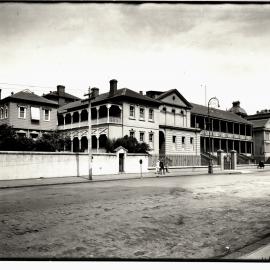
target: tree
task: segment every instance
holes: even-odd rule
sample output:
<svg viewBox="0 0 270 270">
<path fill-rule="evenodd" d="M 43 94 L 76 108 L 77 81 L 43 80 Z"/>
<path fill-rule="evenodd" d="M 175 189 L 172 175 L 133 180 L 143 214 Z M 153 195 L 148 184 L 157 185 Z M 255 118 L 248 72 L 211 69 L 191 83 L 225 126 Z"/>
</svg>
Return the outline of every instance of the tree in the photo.
<svg viewBox="0 0 270 270">
<path fill-rule="evenodd" d="M 112 140 L 108 139 L 105 147 L 107 152 L 113 152 L 114 149 L 120 146 L 121 146 L 127 149 L 129 153 L 147 153 L 150 149 L 149 150 L 149 145 L 145 143 L 139 143 L 136 138 L 132 137 L 130 137 L 126 135 L 122 138 L 114 139 Z"/>
<path fill-rule="evenodd" d="M 10 126 L 6 124 L 2 124 L 1 126 L 0 124 L 0 150 L 7 150 L 5 151 L 11 150 L 15 150 L 16 148 L 16 134 L 12 126 Z"/>
</svg>

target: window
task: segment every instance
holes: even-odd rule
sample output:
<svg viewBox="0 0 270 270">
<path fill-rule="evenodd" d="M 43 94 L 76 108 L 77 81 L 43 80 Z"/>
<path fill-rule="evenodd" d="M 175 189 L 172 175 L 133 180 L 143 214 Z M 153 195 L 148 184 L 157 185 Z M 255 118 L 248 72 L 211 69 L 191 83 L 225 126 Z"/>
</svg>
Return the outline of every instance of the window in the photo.
<svg viewBox="0 0 270 270">
<path fill-rule="evenodd" d="M 5 116 L 3 117 L 8 118 L 8 107 L 5 107 Z"/>
<path fill-rule="evenodd" d="M 24 119 L 26 118 L 26 107 L 19 107 L 18 110 L 18 117 Z"/>
<path fill-rule="evenodd" d="M 172 113 L 175 114 L 175 109 L 172 109 Z"/>
<path fill-rule="evenodd" d="M 135 137 L 135 133 L 132 129 L 130 132 L 130 137 L 134 138 Z"/>
<path fill-rule="evenodd" d="M 175 143 L 176 143 L 176 136 L 174 134 L 172 137 L 172 142 Z"/>
<path fill-rule="evenodd" d="M 144 119 L 145 117 L 145 112 L 144 108 L 141 107 L 140 110 L 140 119 Z"/>
<path fill-rule="evenodd" d="M 144 142 L 144 132 L 140 132 L 140 141 L 143 142 Z"/>
<path fill-rule="evenodd" d="M 150 108 L 149 111 L 149 120 L 153 121 L 154 119 L 154 110 Z"/>
<path fill-rule="evenodd" d="M 135 118 L 135 107 L 132 105 L 130 105 L 130 114 L 129 112 L 130 117 Z"/>
<path fill-rule="evenodd" d="M 166 112 L 166 107 L 163 107 L 163 111 Z"/>
<path fill-rule="evenodd" d="M 50 110 L 48 109 L 44 109 L 44 121 L 50 121 Z"/>
<path fill-rule="evenodd" d="M 40 108 L 38 107 L 31 107 L 31 120 L 38 121 L 40 120 Z"/>
<path fill-rule="evenodd" d="M 181 115 L 184 115 L 184 111 L 182 109 L 181 111 Z"/>
<path fill-rule="evenodd" d="M 154 135 L 151 131 L 151 133 L 149 133 L 149 143 L 153 143 L 153 139 Z"/>
<path fill-rule="evenodd" d="M 191 137 L 190 140 L 190 144 L 193 144 L 193 137 Z"/>
<path fill-rule="evenodd" d="M 183 135 L 182 140 L 182 144 L 185 144 L 185 137 Z"/>
<path fill-rule="evenodd" d="M 3 119 L 4 117 L 4 110 L 1 106 L 0 111 L 0 119 Z"/>
</svg>

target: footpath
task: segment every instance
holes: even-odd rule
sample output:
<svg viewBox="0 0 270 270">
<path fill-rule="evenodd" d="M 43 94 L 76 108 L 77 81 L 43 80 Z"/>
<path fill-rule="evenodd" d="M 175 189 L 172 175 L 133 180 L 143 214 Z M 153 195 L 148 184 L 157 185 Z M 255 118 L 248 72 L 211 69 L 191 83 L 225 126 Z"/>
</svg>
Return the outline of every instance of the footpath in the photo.
<svg viewBox="0 0 270 270">
<path fill-rule="evenodd" d="M 93 176 L 93 180 L 89 180 L 87 176 L 77 176 L 65 177 L 45 178 L 25 179 L 19 180 L 0 180 L 0 189 L 15 188 L 25 187 L 42 186 L 53 185 L 74 184 L 87 183 L 101 181 L 110 181 L 125 180 L 138 179 L 138 180 L 147 178 L 178 177 L 191 176 L 208 175 L 208 167 L 203 167 L 201 168 L 191 168 L 171 169 L 164 175 L 159 175 L 155 174 L 154 170 L 147 173 L 139 174 L 127 174 L 105 175 L 99 175 Z M 239 174 L 244 173 L 253 173 L 259 170 L 255 167 L 244 167 L 240 168 L 237 168 L 237 170 L 226 170 L 222 171 L 218 168 L 214 168 L 214 172 L 213 175 Z M 265 169 L 266 170 L 270 170 L 270 167 Z"/>
</svg>

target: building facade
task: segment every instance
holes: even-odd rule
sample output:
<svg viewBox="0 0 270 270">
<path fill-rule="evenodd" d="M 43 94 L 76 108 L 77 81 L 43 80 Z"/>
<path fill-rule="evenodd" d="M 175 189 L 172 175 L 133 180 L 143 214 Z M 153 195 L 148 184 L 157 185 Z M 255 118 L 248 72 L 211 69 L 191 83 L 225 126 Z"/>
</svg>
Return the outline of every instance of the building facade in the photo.
<svg viewBox="0 0 270 270">
<path fill-rule="evenodd" d="M 221 149 L 228 154 L 231 150 L 236 150 L 238 154 L 242 155 L 243 158 L 252 156 L 254 151 L 253 150 L 254 147 L 253 142 L 253 131 L 252 123 L 246 119 L 239 115 L 234 112 L 221 110 L 213 108 L 210 108 L 208 115 L 208 107 L 192 103 L 191 116 L 191 126 L 199 128 L 201 130 L 200 134 L 201 146 L 200 150 L 202 154 L 211 154 L 216 157 L 217 153 L 217 150 Z"/>
<path fill-rule="evenodd" d="M 253 123 L 253 128 L 254 148 L 254 156 L 256 160 L 257 161 L 261 161 L 261 160 L 265 162 L 270 163 L 270 110 L 264 110 L 260 111 L 256 111 L 258 112 L 256 114 L 247 116 L 247 120 L 248 120 Z"/>
<path fill-rule="evenodd" d="M 158 110 L 160 102 L 131 90 L 127 88 L 117 89 L 117 80 L 111 80 L 109 93 L 99 94 L 99 88 L 92 88 L 94 98 L 91 102 L 92 144 L 92 148 L 94 152 L 104 152 L 107 139 L 114 139 L 122 137 L 126 135 L 134 137 L 140 142 L 144 142 L 150 145 L 150 153 L 158 153 L 159 149 L 159 126 L 158 121 L 159 119 Z M 80 100 L 68 104 L 59 108 L 58 113 L 58 129 L 64 132 L 71 140 L 71 151 L 86 151 L 88 148 L 88 101 L 84 100 Z"/>
<path fill-rule="evenodd" d="M 31 138 L 36 138 L 41 136 L 43 132 L 57 129 L 57 109 L 58 105 L 57 103 L 44 98 L 37 95 L 28 90 L 24 90 L 0 100 L 0 124 L 6 124 L 12 126 L 15 130 L 18 136 L 25 136 Z"/>
</svg>

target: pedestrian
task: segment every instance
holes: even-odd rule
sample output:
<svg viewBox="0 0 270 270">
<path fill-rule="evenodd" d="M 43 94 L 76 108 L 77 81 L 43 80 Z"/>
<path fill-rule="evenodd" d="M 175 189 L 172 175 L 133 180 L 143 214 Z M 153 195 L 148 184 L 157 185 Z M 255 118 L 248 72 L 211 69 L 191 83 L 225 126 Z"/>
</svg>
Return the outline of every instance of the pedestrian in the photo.
<svg viewBox="0 0 270 270">
<path fill-rule="evenodd" d="M 168 168 L 168 163 L 165 159 L 165 169 L 167 173 L 169 173 Z"/>
<path fill-rule="evenodd" d="M 165 171 L 164 162 L 162 159 L 160 162 L 160 168 L 161 174 L 164 174 L 165 176 Z"/>
<path fill-rule="evenodd" d="M 156 165 L 156 174 L 159 174 L 160 170 L 160 162 L 161 161 L 157 160 Z"/>
</svg>

